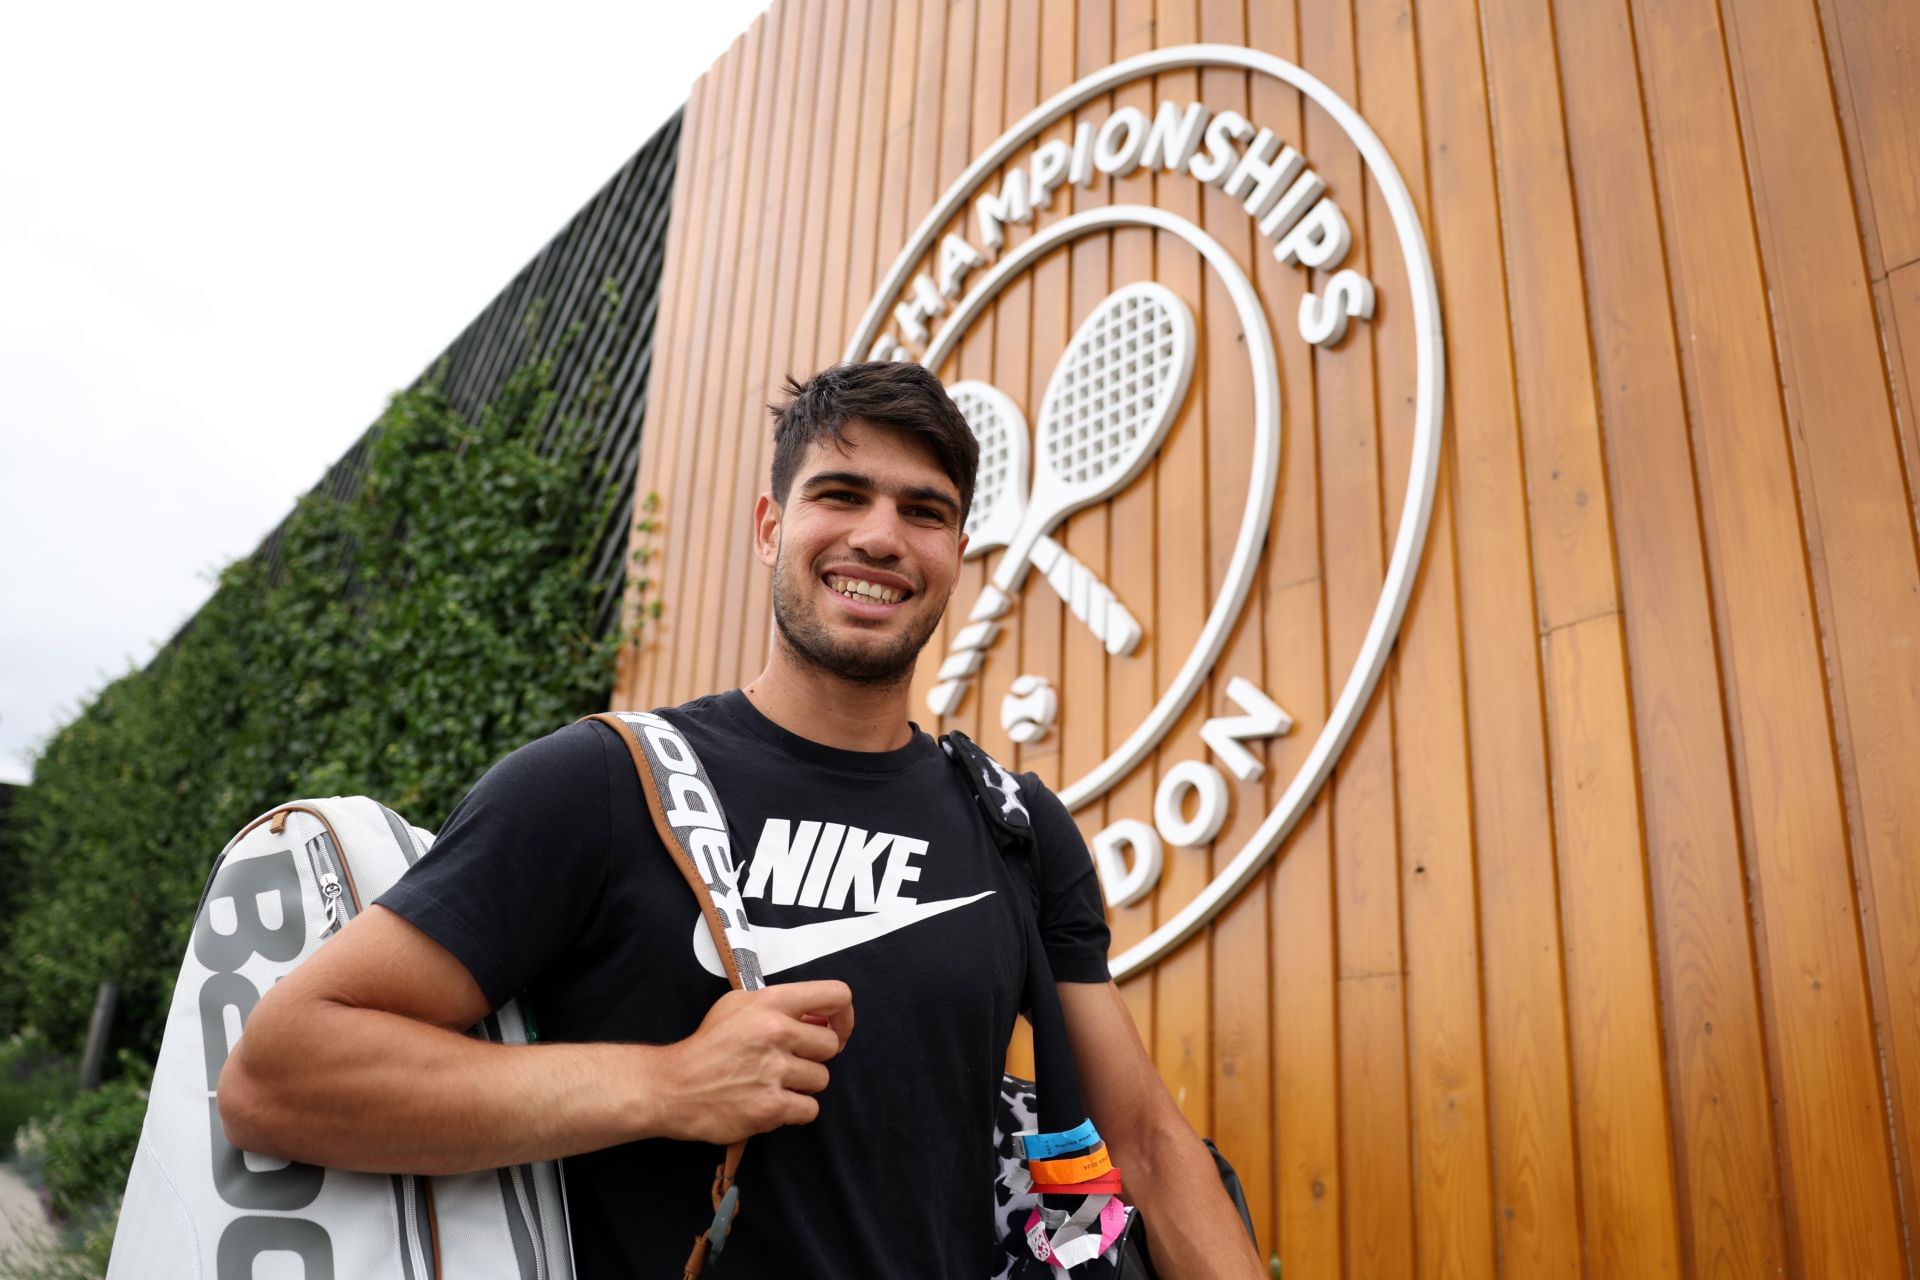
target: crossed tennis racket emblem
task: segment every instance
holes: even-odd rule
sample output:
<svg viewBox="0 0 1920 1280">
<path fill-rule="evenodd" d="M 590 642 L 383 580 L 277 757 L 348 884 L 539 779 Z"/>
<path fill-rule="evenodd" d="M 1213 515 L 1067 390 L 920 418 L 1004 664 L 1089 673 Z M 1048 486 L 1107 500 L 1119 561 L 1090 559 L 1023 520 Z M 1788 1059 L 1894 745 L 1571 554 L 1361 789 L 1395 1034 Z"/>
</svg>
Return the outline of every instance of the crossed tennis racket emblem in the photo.
<svg viewBox="0 0 1920 1280">
<path fill-rule="evenodd" d="M 948 391 L 978 438 L 980 458 L 973 503 L 966 523 L 967 558 L 1006 548 L 941 666 L 927 701 L 937 716 L 957 710 L 1011 609 L 1029 568 L 1036 567 L 1073 614 L 1115 655 L 1131 654 L 1144 634 L 1139 623 L 1105 583 L 1050 536 L 1068 515 L 1121 491 L 1144 467 L 1165 437 L 1185 396 L 1195 353 L 1195 323 L 1186 305 L 1163 285 L 1147 282 L 1125 286 L 1105 297 L 1073 335 L 1049 379 L 1038 418 L 1033 483 L 1029 489 L 1029 423 L 1011 398 L 986 382 L 958 381 Z"/>
</svg>

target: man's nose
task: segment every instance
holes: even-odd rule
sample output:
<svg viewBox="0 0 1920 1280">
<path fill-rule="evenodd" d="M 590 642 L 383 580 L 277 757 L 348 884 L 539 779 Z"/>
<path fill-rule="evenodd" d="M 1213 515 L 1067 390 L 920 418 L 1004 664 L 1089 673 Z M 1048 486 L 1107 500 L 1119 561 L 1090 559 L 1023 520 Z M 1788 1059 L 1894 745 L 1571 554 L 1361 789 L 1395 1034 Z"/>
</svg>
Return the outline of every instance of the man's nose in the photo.
<svg viewBox="0 0 1920 1280">
<path fill-rule="evenodd" d="M 897 559 L 904 551 L 905 544 L 903 516 L 893 503 L 884 500 L 873 503 L 865 510 L 849 536 L 849 547 L 877 560 Z"/>
</svg>

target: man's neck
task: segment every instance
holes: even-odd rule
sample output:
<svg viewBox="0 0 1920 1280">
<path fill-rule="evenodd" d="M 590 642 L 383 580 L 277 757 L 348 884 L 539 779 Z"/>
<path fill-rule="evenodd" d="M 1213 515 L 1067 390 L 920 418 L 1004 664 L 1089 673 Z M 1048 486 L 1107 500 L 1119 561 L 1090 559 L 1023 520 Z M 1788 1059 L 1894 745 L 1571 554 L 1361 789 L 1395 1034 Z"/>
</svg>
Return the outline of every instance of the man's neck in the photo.
<svg viewBox="0 0 1920 1280">
<path fill-rule="evenodd" d="M 913 737 L 909 723 L 910 683 L 879 686 L 846 680 L 794 656 L 777 640 L 766 668 L 742 690 L 759 712 L 781 728 L 815 743 L 841 750 L 871 752 L 892 750 L 905 746 Z"/>
</svg>

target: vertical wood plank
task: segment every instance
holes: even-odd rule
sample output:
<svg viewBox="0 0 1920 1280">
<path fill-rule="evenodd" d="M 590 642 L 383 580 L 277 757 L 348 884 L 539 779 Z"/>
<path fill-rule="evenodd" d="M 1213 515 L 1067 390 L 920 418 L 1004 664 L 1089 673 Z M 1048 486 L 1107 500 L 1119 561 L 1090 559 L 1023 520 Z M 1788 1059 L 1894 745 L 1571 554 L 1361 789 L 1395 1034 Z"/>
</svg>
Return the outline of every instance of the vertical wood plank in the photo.
<svg viewBox="0 0 1920 1280">
<path fill-rule="evenodd" d="M 972 5 L 949 7 L 943 18 L 948 24 L 944 78 L 945 99 L 939 129 L 936 156 L 939 191 L 963 165 L 975 111 L 968 100 L 974 52 L 971 46 L 975 9 Z M 1009 639 L 997 646 L 1000 661 L 991 661 L 957 715 L 941 721 L 941 728 L 958 728 L 984 744 L 995 757 L 1018 765 L 1002 734 L 997 740 L 992 733 L 997 721 L 989 709 L 997 705 L 997 693 L 988 693 L 994 680 L 1010 683 L 1018 646 Z M 950 382 L 962 376 L 996 384 L 995 339 L 1000 320 L 997 314 L 970 329 L 953 358 L 938 373 Z M 961 588 L 955 595 L 962 604 L 973 598 L 986 573 L 987 562 L 978 558 L 962 570 Z M 1004 56 L 989 74 L 994 85 L 980 94 L 997 105 L 985 128 L 997 132 L 998 102 L 1004 90 Z M 943 655 L 951 638 L 965 620 L 960 609 L 949 609 L 936 644 Z M 967 20 L 966 49 L 955 50 L 954 20 Z M 920 694 L 933 681 L 937 660 L 922 663 Z M 1024 600 L 1008 620 L 1015 631 L 1028 611 Z M 925 206 L 916 206 L 908 220 L 916 225 Z"/>
<path fill-rule="evenodd" d="M 839 48 L 828 47 L 822 73 L 837 79 L 832 180 L 818 196 L 824 216 L 826 253 L 812 327 L 797 325 L 795 349 L 797 362 L 814 371 L 839 361 L 849 332 L 867 298 L 853 296 L 849 271 L 853 252 L 856 197 L 878 160 L 878 148 L 863 144 L 863 137 L 877 122 L 866 119 L 862 103 L 877 97 L 876 86 L 884 84 L 884 68 L 875 63 L 874 29 L 880 18 L 873 9 L 884 6 L 884 0 L 848 0 L 844 31 Z"/>
<path fill-rule="evenodd" d="M 1508 333 L 1507 289 L 1477 10 L 1467 4 L 1436 0 L 1422 8 L 1418 30 L 1426 107 L 1432 238 L 1446 333 L 1487 336 L 1485 341 L 1452 341 L 1448 355 L 1448 443 L 1456 480 L 1455 520 L 1479 886 L 1489 1103 L 1492 1128 L 1497 1242 L 1503 1275 L 1570 1276 L 1580 1273 L 1578 1195 L 1555 876 L 1553 872 L 1531 559 L 1510 344 L 1490 336 Z"/>
<path fill-rule="evenodd" d="M 1879 288 L 1883 341 L 1887 347 L 1896 391 L 1895 404 L 1900 434 L 1900 446 L 1905 465 L 1910 518 L 1920 527 L 1920 263 L 1914 263 L 1890 273 Z"/>
<path fill-rule="evenodd" d="M 889 80 L 882 135 L 883 147 L 877 219 L 867 243 L 874 253 L 874 284 L 880 280 L 902 248 L 911 227 L 917 223 L 920 207 L 911 203 L 908 177 L 916 142 L 915 109 L 921 5 L 911 0 L 895 0 L 889 5 L 892 16 L 892 43 L 888 58 Z"/>
<path fill-rule="evenodd" d="M 1272 1242 L 1273 1150 L 1269 876 L 1261 876 L 1226 905 L 1211 928 L 1212 1112 L 1210 1130 L 1240 1173 L 1258 1241 Z M 1254 439 L 1250 348 L 1237 311 L 1218 274 L 1202 266 L 1201 361 L 1194 376 L 1205 378 L 1210 416 L 1208 447 L 1210 538 L 1207 583 L 1210 602 L 1222 588 L 1248 494 L 1238 480 L 1247 474 Z M 1263 562 L 1205 694 L 1210 714 L 1238 714 L 1224 692 L 1232 676 L 1242 676 L 1272 694 L 1265 663 L 1264 609 L 1268 575 Z M 1215 875 L 1247 842 L 1268 815 L 1268 779 L 1243 784 L 1225 772 L 1231 796 L 1230 815 L 1214 840 L 1209 872 Z M 1215 187 L 1202 191 L 1200 224 L 1240 262 L 1251 264 L 1256 249 L 1254 227 L 1239 203 Z M 1197 37 L 1204 42 L 1243 46 L 1247 40 L 1245 13 L 1237 0 L 1201 0 Z M 1212 109 L 1249 113 L 1248 75 L 1234 69 L 1202 71 L 1197 99 Z M 1248 746 L 1264 764 L 1271 745 L 1262 741 Z"/>
<path fill-rule="evenodd" d="M 1030 40 L 1021 51 L 1019 69 L 1009 67 L 1005 44 L 977 51 L 971 47 L 979 21 L 973 4 L 956 5 L 948 9 L 949 32 L 939 167 L 939 190 L 943 192 L 977 150 L 999 134 L 1009 92 L 1024 94 L 1022 87 L 1009 88 L 1009 78 L 1030 83 L 1036 46 Z M 942 727 L 959 727 L 1017 770 L 1027 768 L 999 723 L 999 703 L 1025 665 L 1021 635 L 1044 600 L 1029 592 L 1003 622 L 1006 631 L 957 716 L 942 722 Z M 962 342 L 958 367 L 943 377 L 961 373 L 1004 388 L 1008 371 L 1014 371 L 1015 401 L 1023 399 L 1019 381 L 1025 362 L 1018 347 L 1008 350 L 1024 323 L 1027 295 L 1022 289 L 1017 300 L 1004 293 L 993 314 L 974 324 Z M 962 602 L 972 600 L 995 558 L 981 556 L 963 570 L 963 590 L 955 594 Z M 950 608 L 941 639 L 941 651 L 965 620 L 962 611 Z M 964 211 L 950 225 L 950 230 L 966 232 Z M 957 18 L 966 21 L 967 35 L 958 35 L 952 25 Z M 953 49 L 954 40 L 966 40 L 968 49 Z M 978 66 L 989 55 L 991 68 Z M 935 672 L 925 671 L 929 683 Z"/>
<path fill-rule="evenodd" d="M 1108 655 L 1089 629 L 1076 624 L 1064 627 L 1060 662 L 1062 706 L 1058 766 L 1062 782 L 1079 778 L 1098 765 L 1122 728 L 1110 730 L 1106 693 Z M 1040 93 L 1050 93 L 1106 63 L 1112 15 L 1108 3 L 1073 4 L 1071 0 L 1053 0 L 1045 12 Z M 1064 346 L 1074 324 L 1087 315 L 1108 290 L 1110 237 L 1094 234 L 1078 239 L 1066 250 L 1069 290 L 1059 322 L 1060 330 L 1048 335 L 1047 349 Z M 1113 563 L 1108 555 L 1110 518 L 1107 504 L 1095 504 L 1066 521 L 1055 538 L 1101 581 L 1114 584 Z M 1088 193 L 1069 186 L 1057 191 L 1046 221 L 1057 219 L 1095 203 Z M 1089 842 L 1107 822 L 1108 800 L 1103 797 L 1083 807 L 1075 816 Z M 1043 135 L 1070 140 L 1075 120 L 1092 114 L 1086 107 Z M 1082 47 L 1097 42 L 1097 53 Z"/>
<path fill-rule="evenodd" d="M 722 417 L 714 423 L 719 456 L 707 498 L 713 509 L 702 589 L 707 593 L 690 697 L 742 684 L 755 673 L 741 668 L 741 635 L 747 602 L 766 596 L 770 581 L 753 550 L 750 533 L 754 499 L 765 487 L 761 448 L 770 435 L 766 406 L 780 388 L 792 312 L 801 297 L 815 293 L 821 256 L 812 246 L 803 256 L 800 237 L 815 180 L 811 172 L 816 116 L 831 128 L 831 112 L 807 113 L 796 110 L 818 78 L 823 27 L 844 5 L 815 0 L 797 12 L 798 26 L 784 45 L 769 135 L 764 135 L 764 188 L 749 209 L 749 222 L 741 252 L 753 270 L 743 271 L 733 332 L 747 334 L 745 346 L 730 362 L 733 385 L 721 393 Z"/>
<path fill-rule="evenodd" d="M 1053 645 L 1048 645 L 1048 616 L 1057 606 L 1035 575 L 1019 607 L 1001 621 L 1007 633 L 1000 640 L 1000 659 L 983 672 L 972 710 L 996 747 L 1003 745 L 1021 770 L 1039 771 L 1044 780 L 1058 785 L 1058 763 L 1064 740 L 1075 736 L 1080 723 L 1097 723 L 1101 697 L 1071 688 L 1058 653 L 1058 624 L 1052 624 Z M 1063 264 L 1052 260 L 1003 291 L 983 337 L 991 345 L 991 382 L 1020 404 L 1030 429 L 1042 403 L 1030 380 L 1045 373 L 1066 334 L 1039 333 L 1032 308 L 1042 274 L 1065 274 Z M 1014 7 L 1006 17 L 995 17 L 1003 25 L 995 45 L 994 116 L 976 120 L 973 153 L 985 148 L 1005 125 L 1020 118 L 1050 86 L 1041 85 L 1041 62 L 1048 18 Z M 1025 671 L 1059 680 L 1060 715 L 1052 733 L 1032 745 L 1015 745 L 1000 726 L 1000 703 Z M 997 558 L 989 554 L 976 560 L 970 590 L 985 581 Z M 1004 32 L 1005 22 L 1034 21 L 1042 21 L 1040 30 Z M 1056 31 L 1056 62 L 1069 57 L 1069 43 Z M 977 234 L 976 226 L 965 226 L 967 234 Z"/>
<path fill-rule="evenodd" d="M 1648 855 L 1651 863 L 1683 1254 L 1689 1275 L 1732 1278 L 1780 1272 L 1786 1261 L 1762 1028 L 1713 638 L 1713 627 L 1676 346 L 1662 268 L 1663 248 L 1641 98 L 1619 88 L 1639 76 L 1625 4 L 1558 7 L 1567 120 L 1580 220 L 1617 543 Z"/>
<path fill-rule="evenodd" d="M 1870 245 L 1882 276 L 1920 259 L 1920 12 L 1913 5 L 1872 0 L 1830 0 L 1826 37 L 1830 54 L 1845 72 L 1833 89 L 1844 117 L 1851 121 L 1866 185 L 1855 196 L 1869 207 L 1874 236 Z"/>
<path fill-rule="evenodd" d="M 764 390 L 746 409 L 764 413 L 764 403 L 782 400 L 787 377 L 807 378 L 837 360 L 845 332 L 838 312 L 844 305 L 850 248 L 844 229 L 850 219 L 846 210 L 863 158 L 854 145 L 860 126 L 856 107 L 870 74 L 866 59 L 867 0 L 840 0 L 831 7 L 822 41 L 820 68 L 827 71 L 837 59 L 843 64 L 833 109 L 818 112 L 805 180 L 793 183 L 804 205 L 804 214 L 789 209 L 783 227 L 790 238 L 795 226 L 804 226 L 797 245 L 788 238 L 782 269 L 799 280 L 777 314 Z M 750 553 L 742 562 L 744 610 L 741 615 L 736 679 L 748 680 L 763 666 L 771 646 L 771 582 L 769 572 Z M 763 417 L 753 468 L 743 487 L 735 528 L 745 530 L 758 494 L 769 489 L 774 438 Z M 829 305 L 834 308 L 833 333 L 820 333 Z M 801 95 L 816 81 L 803 73 Z"/>
<path fill-rule="evenodd" d="M 1026 114 L 1053 85 L 1073 80 L 1073 4 L 1068 0 L 1033 11 L 1023 5 L 997 6 L 993 15 L 1002 68 L 997 122 L 1005 126 Z M 1045 351 L 1054 351 L 1067 340 L 1065 331 L 1041 335 L 1035 327 L 1035 276 L 1028 274 L 1001 292 L 993 322 L 993 379 L 996 387 L 1020 401 L 1029 415 L 1038 409 L 1029 380 Z M 1084 691 L 1073 683 L 1074 671 L 1062 670 L 1060 721 L 1054 733 L 1059 745 L 1044 745 L 1042 752 L 1016 751 L 1021 770 L 1042 770 L 1050 760 L 1060 760 L 1074 739 L 1085 740 L 1072 726 L 1084 719 L 1097 724 L 1104 709 L 1100 688 Z M 1015 1074 L 1032 1073 L 1033 1043 L 1024 1022 L 1020 1025 L 1020 1061 Z"/>
<path fill-rule="evenodd" d="M 1414 1148 L 1414 1237 L 1417 1272 L 1423 1277 L 1480 1277 L 1495 1273 L 1491 1156 L 1487 1118 L 1468 734 L 1461 682 L 1461 638 L 1452 526 L 1451 468 L 1443 466 L 1424 559 L 1397 643 L 1391 691 L 1396 714 L 1398 833 L 1405 955 L 1410 1119 Z M 1362 3 L 1356 11 L 1356 46 L 1361 77 L 1359 105 L 1402 169 L 1423 225 L 1431 225 L 1425 168 L 1426 144 L 1414 14 L 1402 3 Z M 1415 357 L 1411 328 L 1390 301 L 1409 297 L 1409 282 L 1377 184 L 1368 183 L 1368 226 L 1373 229 L 1372 276 L 1389 303 L 1374 326 L 1381 444 L 1383 509 L 1396 514 L 1404 501 L 1412 452 Z"/>
<path fill-rule="evenodd" d="M 1548 736 L 1575 1085 L 1586 1267 L 1592 1275 L 1623 1278 L 1675 1274 L 1679 1266 L 1649 913 L 1623 664 L 1598 659 L 1599 640 L 1580 641 L 1598 620 L 1618 631 L 1611 523 L 1587 335 L 1566 313 L 1584 294 L 1551 11 L 1533 3 L 1492 0 L 1483 7 L 1502 217 L 1513 232 L 1506 237 L 1517 380 L 1547 683 Z"/>
<path fill-rule="evenodd" d="M 860 102 L 857 150 L 861 159 L 849 214 L 849 260 L 845 305 L 840 314 L 840 328 L 830 353 L 837 359 L 864 311 L 884 265 L 879 253 L 884 224 L 880 223 L 882 180 L 891 154 L 894 123 L 889 101 L 895 82 L 892 63 L 898 7 L 894 0 L 870 0 L 865 49 L 865 73 Z M 864 358 L 865 352 L 857 352 L 855 358 Z"/>
<path fill-rule="evenodd" d="M 1332 847 L 1328 794 L 1323 790 L 1277 856 L 1270 880 L 1272 974 L 1269 979 L 1273 1050 L 1273 1237 L 1261 1237 L 1291 1277 L 1327 1278 L 1342 1275 L 1341 1217 L 1345 1198 L 1339 1139 L 1341 1112 L 1335 990 Z M 1269 253 L 1255 253 L 1252 274 L 1275 324 L 1282 393 L 1282 457 L 1261 605 L 1271 694 L 1296 718 L 1295 731 L 1272 745 L 1266 804 L 1277 802 L 1325 722 L 1328 707 L 1317 433 L 1314 426 L 1315 364 L 1308 344 L 1287 340 L 1284 319 L 1296 314 L 1306 284 L 1301 272 L 1280 265 Z M 1251 94 L 1253 118 L 1304 148 L 1304 111 L 1299 93 L 1266 77 L 1255 76 Z M 1247 9 L 1249 44 L 1300 61 L 1296 6 L 1284 0 Z"/>
<path fill-rule="evenodd" d="M 1797 521 L 1781 518 L 1798 506 L 1772 351 L 1771 331 L 1719 13 L 1700 0 L 1634 5 L 1680 332 L 1690 334 L 1683 367 L 1695 431 L 1733 737 L 1740 807 L 1760 925 L 1762 980 L 1784 1152 L 1790 1265 L 1809 1276 L 1894 1275 L 1899 1267 L 1893 1183 L 1882 1117 L 1858 920 L 1846 857 L 1846 837 L 1805 553 Z"/>
<path fill-rule="evenodd" d="M 1920 918 L 1920 784 L 1920 571 L 1889 391 L 1880 357 L 1880 334 L 1856 228 L 1838 122 L 1832 113 L 1805 109 L 1810 94 L 1831 94 L 1816 14 L 1787 5 L 1746 0 L 1728 6 L 1738 101 L 1746 128 L 1763 266 L 1770 284 L 1782 387 L 1806 522 L 1817 527 L 1821 552 L 1811 564 L 1828 662 L 1841 768 L 1852 813 L 1852 863 L 1875 997 L 1874 1017 L 1891 1101 L 1895 1165 L 1914 1171 L 1920 1155 L 1920 945 L 1911 923 Z M 1920 1189 L 1909 1172 L 1903 1192 L 1904 1236 L 1920 1225 Z M 1883 221 L 1882 235 L 1903 229 L 1898 218 Z"/>
<path fill-rule="evenodd" d="M 1151 632 L 1132 661 L 1107 663 L 1108 746 L 1112 746 L 1144 718 L 1158 697 L 1153 656 L 1158 650 L 1159 582 L 1158 540 L 1156 536 L 1157 468 L 1153 465 L 1109 503 L 1111 587 Z M 1083 21 L 1078 38 L 1082 73 L 1151 48 L 1153 18 L 1151 0 L 1112 0 L 1110 7 L 1081 4 Z M 1109 283 L 1113 287 L 1153 277 L 1153 234 L 1133 228 L 1112 232 Z M 1158 768 L 1147 762 L 1114 787 L 1106 799 L 1110 814 L 1150 814 Z M 1131 906 L 1109 913 L 1115 951 L 1145 938 L 1157 921 L 1158 895 L 1150 895 Z M 1122 988 L 1144 1041 L 1153 1047 L 1158 1006 L 1158 975 L 1151 969 Z M 1152 176 L 1138 171 L 1119 181 L 1097 182 L 1085 195 L 1091 204 L 1152 202 Z M 1140 81 L 1122 88 L 1086 115 L 1096 121 L 1124 104 L 1152 110 L 1152 85 Z M 1107 59 L 1088 66 L 1104 44 Z"/>
<path fill-rule="evenodd" d="M 1334 1280 L 1344 1273 L 1341 1081 L 1335 995 L 1337 966 L 1329 795 L 1323 790 L 1294 830 L 1271 875 L 1273 969 L 1270 977 L 1274 1049 L 1275 1236 L 1261 1238 L 1292 1280 Z M 1296 717 L 1296 731 L 1276 743 L 1271 754 L 1276 776 L 1289 780 L 1301 765 L 1327 716 L 1322 581 L 1317 573 L 1271 591 L 1264 601 L 1269 669 L 1294 673 L 1287 709 Z M 1303 440 L 1290 457 L 1304 455 L 1300 485 L 1313 506 L 1312 444 Z"/>
<path fill-rule="evenodd" d="M 700 419 L 708 352 L 707 344 L 718 291 L 695 285 L 694 309 L 685 334 L 685 363 L 681 366 L 669 452 L 671 467 L 662 471 L 660 529 L 656 535 L 657 574 L 663 609 L 658 625 L 657 649 L 649 674 L 648 698 L 659 703 L 675 702 L 673 679 L 677 656 L 694 613 L 680 590 L 701 507 L 693 491 L 691 465 L 700 443 L 695 425 Z M 751 122 L 752 103 L 761 46 L 773 17 L 764 13 L 724 63 L 725 87 L 717 100 L 723 109 L 716 113 L 711 170 L 712 187 L 705 202 L 698 282 L 711 281 L 732 248 L 725 234 L 724 213 L 745 175 L 744 134 Z"/>
<path fill-rule="evenodd" d="M 1349 1275 L 1410 1277 L 1414 1271 L 1411 1138 L 1406 1062 L 1404 960 L 1397 839 L 1393 681 L 1378 686 L 1331 777 L 1338 986 L 1342 1167 L 1345 1183 L 1344 1246 Z M 1386 526 L 1381 508 L 1378 406 L 1374 375 L 1374 325 L 1358 325 L 1334 351 L 1317 352 L 1315 387 L 1326 567 L 1327 659 L 1336 685 L 1342 684 L 1359 651 L 1384 581 Z M 1368 273 L 1377 257 L 1374 226 L 1369 222 L 1361 157 L 1339 128 L 1317 110 L 1308 111 L 1303 149 L 1352 223 L 1355 244 L 1348 263 Z M 1305 6 L 1300 10 L 1302 59 L 1349 102 L 1360 96 L 1353 5 Z M 1299 340 L 1283 326 L 1281 342 Z"/>
<path fill-rule="evenodd" d="M 1556 827 L 1562 859 L 1568 959 L 1569 1015 L 1573 1024 L 1578 1121 L 1582 1137 L 1583 1236 L 1588 1274 L 1621 1278 L 1681 1274 L 1654 992 L 1646 963 L 1652 941 L 1640 847 L 1634 759 L 1618 745 L 1632 740 L 1624 691 L 1625 660 L 1617 615 L 1608 614 L 1553 630 L 1544 640 L 1555 745 L 1553 756 Z"/>
<path fill-rule="evenodd" d="M 1207 517 L 1208 386 L 1199 369 L 1152 466 L 1157 503 L 1154 514 L 1157 571 L 1156 612 L 1150 639 L 1155 694 L 1168 686 L 1194 644 L 1211 604 L 1207 591 L 1209 524 Z M 1157 1009 L 1150 1044 L 1157 1067 L 1189 1121 L 1198 1129 L 1208 1128 L 1212 1109 L 1211 1025 L 1209 951 L 1203 934 L 1162 958 L 1154 967 Z M 1163 920 L 1198 894 L 1211 878 L 1209 849 L 1169 847 L 1155 895 L 1158 918 Z M 1153 278 L 1179 296 L 1197 318 L 1203 315 L 1199 257 L 1175 237 L 1153 232 Z M 1199 698 L 1174 724 L 1154 755 L 1161 776 L 1179 760 L 1203 758 L 1206 748 L 1198 733 L 1207 708 Z M 1152 47 L 1192 43 L 1198 30 L 1195 0 L 1156 0 L 1147 37 Z M 1183 174 L 1150 176 L 1153 204 L 1197 222 L 1199 214 L 1198 186 Z M 1192 101 L 1199 85 L 1196 72 L 1182 71 L 1155 76 L 1145 109 L 1150 116 L 1159 100 Z"/>
<path fill-rule="evenodd" d="M 743 58 L 728 159 L 728 186 L 716 229 L 717 249 L 710 274 L 712 301 L 696 343 L 689 371 L 689 436 L 676 468 L 673 509 L 686 527 L 683 540 L 666 554 L 665 599 L 682 617 L 672 632 L 668 660 L 661 676 L 663 699 L 677 704 L 705 692 L 695 684 L 694 671 L 707 591 L 700 577 L 708 544 L 701 534 L 711 513 L 711 483 L 719 436 L 716 426 L 725 405 L 731 405 L 730 338 L 746 215 L 762 187 L 754 140 L 765 135 L 775 89 L 786 22 L 796 6 L 789 0 L 768 10 L 759 41 L 750 33 L 748 55 Z"/>
<path fill-rule="evenodd" d="M 942 147 L 941 122 L 947 48 L 946 0 L 921 0 L 918 18 L 918 43 L 912 72 L 914 86 L 912 124 L 914 137 L 911 161 L 905 176 L 906 214 L 902 240 L 919 221 L 941 190 Z"/>
<path fill-rule="evenodd" d="M 863 0 L 816 0 L 817 14 L 803 40 L 791 109 L 795 117 L 786 174 L 778 200 L 768 200 L 767 236 L 779 232 L 779 251 L 770 274 L 764 268 L 749 305 L 767 311 L 772 330 L 761 362 L 748 364 L 742 380 L 747 387 L 738 410 L 743 442 L 722 535 L 730 542 L 722 580 L 726 583 L 715 647 L 715 687 L 741 686 L 759 672 L 765 659 L 772 577 L 754 552 L 750 532 L 756 498 L 769 489 L 773 438 L 768 405 L 784 401 L 787 377 L 809 378 L 819 367 L 811 351 L 820 300 L 828 274 L 844 276 L 833 261 L 838 242 L 823 221 L 836 189 L 851 184 L 852 153 L 833 147 L 837 137 L 851 137 L 839 114 L 843 100 L 857 95 L 861 71 L 859 46 L 846 47 L 848 8 L 863 6 Z M 824 70 L 849 58 L 837 77 L 839 93 L 819 95 Z M 812 111 L 803 108 L 810 100 L 819 102 Z"/>
</svg>

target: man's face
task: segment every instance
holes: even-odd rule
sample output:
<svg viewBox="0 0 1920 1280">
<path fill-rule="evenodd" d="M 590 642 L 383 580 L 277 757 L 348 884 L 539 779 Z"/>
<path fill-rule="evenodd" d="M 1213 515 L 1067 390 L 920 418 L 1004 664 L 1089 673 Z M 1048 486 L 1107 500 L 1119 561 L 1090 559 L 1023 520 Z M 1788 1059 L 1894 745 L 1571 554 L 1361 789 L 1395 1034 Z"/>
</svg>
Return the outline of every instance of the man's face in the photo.
<svg viewBox="0 0 1920 1280">
<path fill-rule="evenodd" d="M 785 646 L 801 659 L 843 679 L 886 686 L 910 679 L 916 657 L 937 626 L 958 575 L 963 544 L 959 491 L 924 445 L 904 434 L 857 420 L 846 424 L 844 449 L 829 439 L 812 443 L 782 506 L 763 496 L 756 511 L 756 542 L 761 558 L 774 569 L 774 618 Z"/>
</svg>

